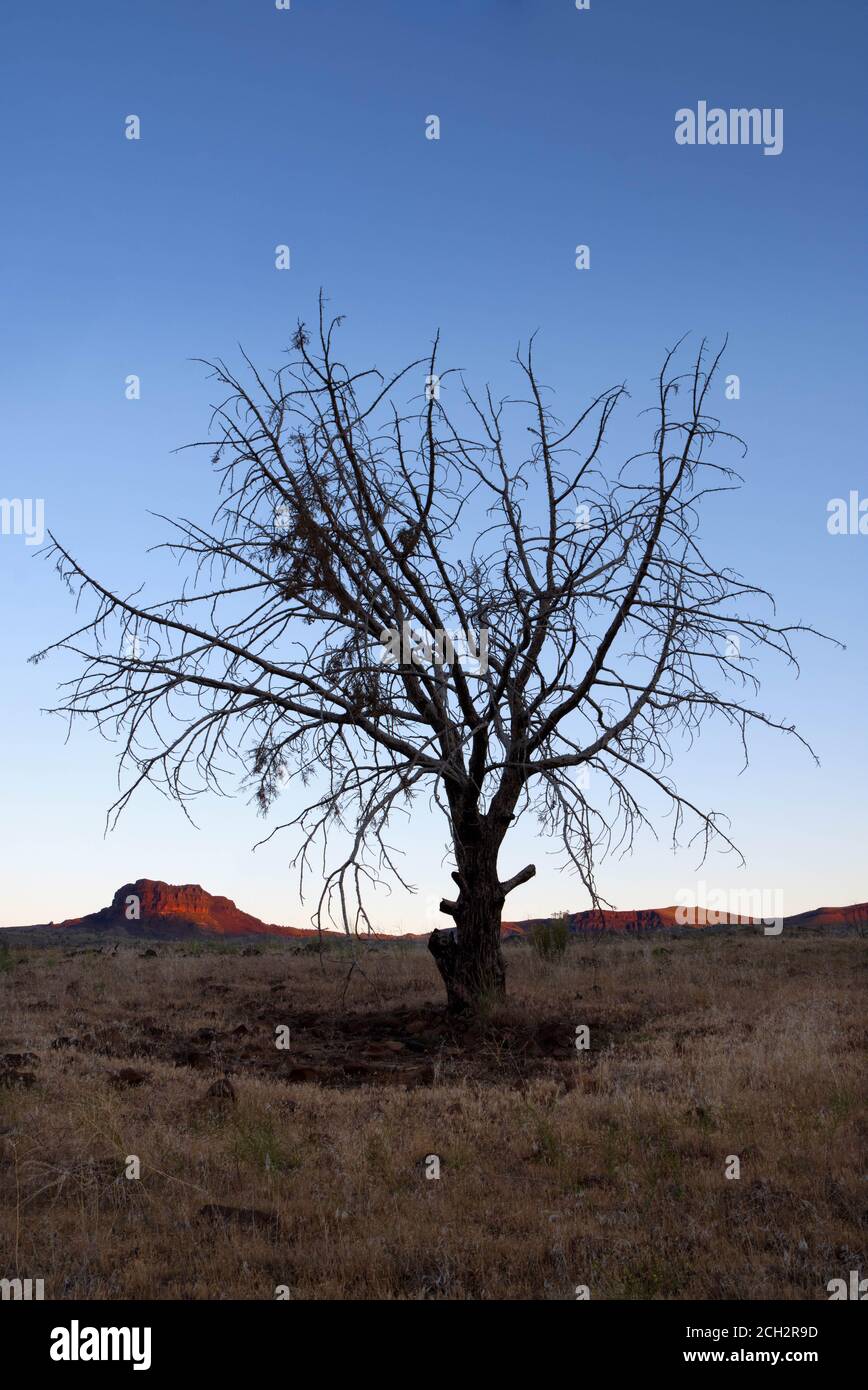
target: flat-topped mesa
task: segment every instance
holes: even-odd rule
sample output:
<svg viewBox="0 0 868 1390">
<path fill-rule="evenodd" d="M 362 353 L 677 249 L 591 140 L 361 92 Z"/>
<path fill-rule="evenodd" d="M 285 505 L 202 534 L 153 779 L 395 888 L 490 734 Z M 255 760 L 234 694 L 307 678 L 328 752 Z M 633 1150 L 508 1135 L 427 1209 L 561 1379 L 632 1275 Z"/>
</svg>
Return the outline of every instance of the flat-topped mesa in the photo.
<svg viewBox="0 0 868 1390">
<path fill-rule="evenodd" d="M 268 924 L 253 916 L 240 910 L 233 901 L 224 896 L 212 895 L 197 884 L 176 885 L 141 878 L 134 883 L 125 885 L 115 893 L 110 911 L 121 914 L 126 920 L 128 899 L 138 898 L 140 918 L 144 920 L 152 918 L 178 918 L 222 934 L 281 933 L 290 930 L 274 924 Z"/>
<path fill-rule="evenodd" d="M 120 928 L 131 934 L 154 934 L 169 937 L 180 937 L 199 934 L 231 936 L 258 935 L 297 936 L 310 934 L 304 930 L 267 923 L 239 909 L 230 898 L 211 894 L 197 884 L 175 885 L 156 880 L 140 879 L 123 885 L 115 892 L 110 906 L 80 918 L 63 921 L 57 926 L 99 929 Z"/>
</svg>

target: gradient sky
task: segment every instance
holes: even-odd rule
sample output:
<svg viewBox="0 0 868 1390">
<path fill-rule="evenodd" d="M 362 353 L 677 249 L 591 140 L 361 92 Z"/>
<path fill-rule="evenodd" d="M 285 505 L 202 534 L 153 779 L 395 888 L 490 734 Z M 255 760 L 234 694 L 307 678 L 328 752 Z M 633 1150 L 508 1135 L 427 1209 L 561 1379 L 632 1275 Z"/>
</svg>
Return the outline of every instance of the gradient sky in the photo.
<svg viewBox="0 0 868 1390">
<path fill-rule="evenodd" d="M 855 489 L 866 498 L 865 104 L 866 10 L 848 0 L 596 1 L 583 13 L 569 0 L 442 0 L 439 4 L 296 0 L 282 13 L 268 0 L 151 0 L 137 4 L 9 1 L 2 12 L 2 447 L 1 496 L 45 499 L 46 522 L 89 568 L 127 591 L 149 576 L 151 597 L 166 596 L 178 574 L 145 550 L 166 533 L 151 511 L 209 518 L 215 493 L 205 454 L 171 452 L 205 432 L 211 390 L 193 357 L 247 352 L 266 368 L 278 364 L 298 318 L 312 315 L 320 285 L 346 319 L 342 352 L 356 366 L 396 367 L 424 352 L 439 327 L 445 359 L 504 393 L 517 385 L 509 362 L 519 341 L 538 328 L 537 360 L 563 411 L 623 379 L 632 391 L 614 441 L 632 451 L 648 443 L 641 416 L 665 349 L 685 332 L 730 341 L 724 370 L 740 375 L 741 400 L 714 402 L 725 424 L 748 441 L 744 491 L 713 509 L 703 530 L 709 553 L 774 591 L 782 617 L 808 621 L 846 643 L 846 652 L 806 640 L 800 680 L 773 662 L 763 667 L 765 709 L 795 721 L 822 760 L 819 769 L 793 742 L 763 735 L 742 775 L 737 744 L 712 729 L 673 769 L 684 792 L 728 813 L 747 868 L 717 855 L 698 873 L 695 853 L 672 854 L 664 831 L 600 866 L 599 887 L 618 907 L 665 905 L 688 885 L 783 889 L 786 912 L 864 899 L 868 536 L 829 536 L 826 503 Z M 40 714 L 69 668 L 62 659 L 28 666 L 27 657 L 74 626 L 73 602 L 48 564 L 19 536 L 0 536 L 2 609 L 2 924 L 56 920 L 99 908 L 121 883 L 140 876 L 200 884 L 268 920 L 305 926 L 308 914 L 287 871 L 290 836 L 250 853 L 265 828 L 242 798 L 201 800 L 193 829 L 178 807 L 146 789 L 107 838 L 103 815 L 116 790 L 116 752 L 96 735 Z M 771 158 L 756 147 L 686 147 L 674 143 L 676 109 L 708 105 L 784 108 L 784 152 Z M 375 905 L 380 926 L 419 929 L 450 880 L 439 860 L 445 825 L 421 812 L 402 839 L 417 898 L 399 890 Z M 505 876 L 535 858 L 539 877 L 509 898 L 511 918 L 588 905 L 525 825 L 507 840 L 500 864 Z M 276 244 L 291 245 L 292 270 L 274 270 Z M 574 269 L 576 244 L 591 246 L 591 270 Z M 124 399 L 127 374 L 141 376 L 142 400 Z M 123 138 L 127 115 L 141 117 L 141 141 Z M 427 115 L 440 116 L 441 140 L 425 139 Z"/>
</svg>

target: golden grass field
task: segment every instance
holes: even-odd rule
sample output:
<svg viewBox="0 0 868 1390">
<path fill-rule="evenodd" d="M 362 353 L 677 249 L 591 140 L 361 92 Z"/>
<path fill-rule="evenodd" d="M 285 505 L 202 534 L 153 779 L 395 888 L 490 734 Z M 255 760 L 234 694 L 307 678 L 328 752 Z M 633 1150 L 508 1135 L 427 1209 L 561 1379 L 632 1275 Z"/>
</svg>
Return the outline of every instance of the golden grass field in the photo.
<svg viewBox="0 0 868 1390">
<path fill-rule="evenodd" d="M 825 1299 L 827 1282 L 866 1265 L 860 1234 L 865 1194 L 859 1135 L 864 1027 L 858 978 L 865 942 L 856 937 L 744 935 L 578 941 L 554 964 L 538 960 L 526 946 L 507 947 L 509 1003 L 478 1024 L 459 1026 L 445 1019 L 435 967 L 423 946 L 397 944 L 362 951 L 351 975 L 347 950 L 310 951 L 276 945 L 252 956 L 235 949 L 121 946 L 116 954 L 13 949 L 0 958 L 0 1277 L 44 1278 L 46 1298 L 273 1299 L 281 1285 L 293 1299 L 572 1299 L 584 1284 L 593 1299 Z M 591 1051 L 576 1053 L 575 1029 L 590 1026 Z M 440 1179 L 426 1178 L 425 1157 L 440 1157 Z M 740 1158 L 741 1178 L 724 1177 L 729 1155 Z M 290 1049 L 276 1047 L 275 1028 L 290 1027 Z M 125 1176 L 130 1155 L 140 1159 L 140 1178 Z"/>
</svg>

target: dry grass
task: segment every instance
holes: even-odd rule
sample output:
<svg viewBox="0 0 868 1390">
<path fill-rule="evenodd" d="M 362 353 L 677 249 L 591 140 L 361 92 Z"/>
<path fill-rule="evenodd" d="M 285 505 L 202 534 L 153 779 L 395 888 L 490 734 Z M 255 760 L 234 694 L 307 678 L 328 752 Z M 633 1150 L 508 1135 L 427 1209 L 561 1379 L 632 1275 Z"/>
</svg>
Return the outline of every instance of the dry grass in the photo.
<svg viewBox="0 0 868 1390">
<path fill-rule="evenodd" d="M 0 976 L 4 1052 L 10 1055 L 0 1083 L 0 1276 L 45 1279 L 46 1298 L 272 1298 L 281 1284 L 296 1298 L 572 1298 L 583 1283 L 595 1299 L 825 1299 L 827 1281 L 862 1266 L 859 1214 L 865 1191 L 858 1140 L 861 1027 L 857 979 L 865 944 L 856 938 L 742 936 L 577 942 L 557 964 L 540 963 L 523 947 L 508 948 L 510 1004 L 478 1027 L 457 1030 L 443 1020 L 434 965 L 421 947 L 372 950 L 347 983 L 347 956 L 275 949 L 259 955 L 162 947 L 156 957 L 13 950 Z M 578 1056 L 572 1042 L 577 1023 L 591 1028 L 591 1051 Z M 205 1099 L 209 1086 L 226 1074 L 235 1097 Z M 291 1026 L 290 1052 L 274 1047 L 274 1028 Z M 426 1179 L 423 1159 L 440 1156 L 440 1180 Z M 723 1176 L 728 1154 L 741 1158 L 740 1179 Z M 124 1176 L 130 1154 L 141 1158 L 140 1180 Z"/>
</svg>

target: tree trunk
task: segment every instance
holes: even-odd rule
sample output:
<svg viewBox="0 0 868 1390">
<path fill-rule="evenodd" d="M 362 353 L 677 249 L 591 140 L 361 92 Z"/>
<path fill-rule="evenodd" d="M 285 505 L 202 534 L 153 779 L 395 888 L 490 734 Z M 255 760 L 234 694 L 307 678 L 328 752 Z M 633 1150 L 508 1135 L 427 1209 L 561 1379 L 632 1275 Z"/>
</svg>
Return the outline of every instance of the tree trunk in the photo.
<svg viewBox="0 0 868 1390">
<path fill-rule="evenodd" d="M 480 842 L 470 851 L 457 855 L 461 869 L 452 876 L 460 886 L 457 902 L 443 901 L 440 908 L 454 919 L 455 925 L 452 930 L 435 930 L 429 939 L 429 948 L 438 966 L 446 988 L 449 1011 L 454 1013 L 476 1011 L 485 1003 L 501 1001 L 505 994 L 505 968 L 501 950 L 500 935 L 501 916 L 506 893 L 498 878 L 496 864 L 497 850 L 492 846 Z"/>
</svg>

